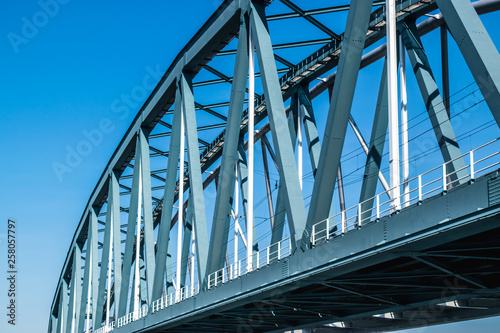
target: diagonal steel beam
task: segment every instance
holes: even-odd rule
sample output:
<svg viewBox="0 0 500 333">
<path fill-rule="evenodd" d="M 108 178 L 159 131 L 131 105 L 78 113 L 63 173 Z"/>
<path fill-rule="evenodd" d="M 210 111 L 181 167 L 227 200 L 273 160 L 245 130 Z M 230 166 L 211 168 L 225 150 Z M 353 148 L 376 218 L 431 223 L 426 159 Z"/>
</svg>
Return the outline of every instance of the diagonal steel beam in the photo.
<svg viewBox="0 0 500 333">
<path fill-rule="evenodd" d="M 436 0 L 438 6 L 442 13 L 451 34 L 457 43 L 459 48 L 487 103 L 499 127 L 500 127 L 500 65 L 500 55 L 472 4 L 469 0 Z"/>
<path fill-rule="evenodd" d="M 418 34 L 416 24 L 403 22 L 399 26 L 399 30 L 401 34 L 423 98 L 434 131 L 444 160 L 447 164 L 447 171 L 452 182 L 459 180 L 458 184 L 465 182 L 468 174 L 465 165 L 460 149 L 447 112 L 434 77 L 422 43 Z"/>
<path fill-rule="evenodd" d="M 143 214 L 143 227 L 144 259 L 146 267 L 146 279 L 147 293 L 145 296 L 150 304 L 153 302 L 152 295 L 155 267 L 155 246 L 153 226 L 153 213 L 151 197 L 151 177 L 150 168 L 149 145 L 144 130 L 140 129 L 138 135 L 138 144 L 141 167 L 140 169 L 141 173 L 140 176 L 142 180 Z"/>
<path fill-rule="evenodd" d="M 274 146 L 278 162 L 280 177 L 282 183 L 286 194 L 286 203 L 287 213 L 293 249 L 295 249 L 296 243 L 303 233 L 306 214 L 304 203 L 293 152 L 292 142 L 289 134 L 283 100 L 273 53 L 271 41 L 267 27 L 263 5 L 255 4 L 251 5 L 252 11 L 250 17 L 252 29 L 252 33 L 255 38 L 259 67 L 262 73 L 262 81 L 273 141 Z"/>
<path fill-rule="evenodd" d="M 366 37 L 372 5 L 372 1 L 357 0 L 352 2 L 349 10 L 336 79 L 334 85 L 319 161 L 306 226 L 302 238 L 301 246 L 303 250 L 310 245 L 310 235 L 313 224 L 327 218 L 329 214 L 341 155 L 351 107 Z"/>
<path fill-rule="evenodd" d="M 364 172 L 359 201 L 361 204 L 361 222 L 372 215 L 371 214 L 377 185 L 377 181 L 381 172 L 380 169 L 384 147 L 386 139 L 388 123 L 388 97 L 387 74 L 387 62 L 385 59 L 383 67 L 374 119 L 372 127 L 371 135 Z"/>
<path fill-rule="evenodd" d="M 208 238 L 206 220 L 205 204 L 203 190 L 203 186 L 200 163 L 200 156 L 198 148 L 198 138 L 197 133 L 195 105 L 192 89 L 192 82 L 190 77 L 185 73 L 181 77 L 181 87 L 183 112 L 185 125 L 187 153 L 189 164 L 188 164 L 191 193 L 190 201 L 193 200 L 193 225 L 196 238 L 195 242 L 196 248 L 199 281 L 205 281 L 208 276 L 207 271 L 208 249 Z"/>
<path fill-rule="evenodd" d="M 164 194 L 163 199 L 162 211 L 160 225 L 157 238 L 158 242 L 156 257 L 156 267 L 154 280 L 152 297 L 154 300 L 159 299 L 162 295 L 164 281 L 166 272 L 165 273 L 169 243 L 169 236 L 171 228 L 171 221 L 174 201 L 176 188 L 177 172 L 179 166 L 180 144 L 181 113 L 182 97 L 180 87 L 178 85 L 176 93 L 172 129 L 172 135 L 170 141 L 169 153 L 171 154 L 168 160 Z"/>
<path fill-rule="evenodd" d="M 337 6 L 320 8 L 316 9 L 308 10 L 304 10 L 304 15 L 308 16 L 311 15 L 327 14 L 330 13 L 345 11 L 349 10 L 350 5 L 348 4 L 346 5 L 341 5 Z M 286 19 L 300 17 L 300 15 L 296 12 L 289 13 L 279 14 L 267 16 L 267 20 L 270 21 Z M 385 5 L 386 1 L 385 0 L 381 1 L 374 1 L 372 6 L 381 5 Z"/>
<path fill-rule="evenodd" d="M 447 268 L 442 264 L 430 259 L 424 259 L 420 257 L 417 255 L 412 255 L 412 258 L 418 261 L 427 265 L 435 268 L 445 273 L 453 276 L 459 279 L 469 283 L 478 287 L 482 289 L 489 289 L 481 283 L 475 281 L 460 274 L 454 272 L 450 269 Z"/>
<path fill-rule="evenodd" d="M 227 247 L 227 243 L 230 219 L 229 217 L 232 204 L 230 199 L 234 193 L 235 177 L 235 166 L 238 159 L 238 144 L 240 133 L 240 126 L 244 104 L 245 95 L 248 71 L 249 67 L 248 62 L 248 40 L 247 23 L 243 16 L 241 22 L 237 49 L 238 49 L 234 67 L 234 80 L 231 91 L 227 124 L 221 161 L 221 177 L 219 177 L 219 184 L 215 201 L 213 219 L 208 254 L 208 264 L 207 271 L 209 274 L 222 268 Z"/>
<path fill-rule="evenodd" d="M 340 36 L 332 31 L 313 17 L 305 14 L 304 10 L 303 10 L 292 2 L 293 1 L 287 0 L 280 0 L 282 3 L 291 9 L 295 12 L 301 17 L 305 19 L 319 29 L 331 37 L 336 39 L 340 39 Z"/>
<path fill-rule="evenodd" d="M 139 186 L 140 168 L 134 168 L 133 170 L 132 191 L 130 197 L 130 202 L 128 218 L 127 231 L 125 242 L 125 249 L 122 264 L 122 281 L 120 289 L 120 297 L 118 311 L 119 317 L 125 316 L 128 298 L 130 278 L 133 260 L 134 260 L 133 256 L 135 251 L 134 246 L 135 240 L 140 241 L 140 235 L 135 235 L 135 227 L 138 220 L 139 198 Z M 139 145 L 137 135 L 136 137 L 136 147 Z M 136 148 L 136 155 L 138 149 Z"/>
</svg>

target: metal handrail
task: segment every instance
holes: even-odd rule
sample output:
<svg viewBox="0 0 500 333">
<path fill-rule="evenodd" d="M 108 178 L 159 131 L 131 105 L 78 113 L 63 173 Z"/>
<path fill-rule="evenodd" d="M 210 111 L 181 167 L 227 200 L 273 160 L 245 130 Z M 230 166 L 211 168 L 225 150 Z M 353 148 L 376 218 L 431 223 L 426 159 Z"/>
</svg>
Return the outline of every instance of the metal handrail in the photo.
<svg viewBox="0 0 500 333">
<path fill-rule="evenodd" d="M 273 263 L 291 255 L 291 239 L 288 237 L 253 254 L 251 260 L 246 257 L 215 272 L 211 273 L 208 277 L 208 289 L 213 288 L 251 272 L 255 270 Z"/>
<path fill-rule="evenodd" d="M 151 313 L 154 313 L 158 311 L 173 305 L 187 299 L 192 297 L 198 294 L 200 289 L 198 280 L 192 285 L 187 285 L 173 292 L 168 294 L 153 302 L 152 305 Z"/>
<path fill-rule="evenodd" d="M 148 315 L 148 306 L 149 305 L 145 304 L 137 311 L 135 311 L 131 312 L 124 316 L 119 318 L 117 322 L 117 328 L 123 327 L 124 326 L 132 322 L 140 319 Z"/>
<path fill-rule="evenodd" d="M 487 171 L 500 164 L 500 160 L 490 161 L 494 158 L 500 155 L 500 149 L 497 149 L 483 157 L 479 158 L 475 157 L 476 153 L 486 148 L 490 148 L 496 143 L 500 142 L 500 138 L 497 138 L 451 160 L 427 171 L 402 183 L 401 185 L 407 185 L 418 183 L 406 193 L 409 199 L 400 203 L 399 207 L 394 207 L 392 198 L 380 203 L 380 196 L 390 193 L 392 189 L 390 189 L 355 205 L 313 225 L 311 236 L 311 242 L 313 246 L 319 243 L 347 232 L 386 215 L 416 203 L 421 203 L 423 199 L 428 198 L 436 194 L 447 192 L 451 188 L 460 185 L 464 179 L 468 179 L 472 181 L 479 175 L 483 175 Z M 456 160 L 468 157 L 466 166 L 448 173 L 446 169 L 448 164 Z M 464 170 L 468 170 L 467 175 L 451 181 L 447 179 L 452 175 Z M 361 207 L 368 202 L 372 202 L 374 199 L 376 202 L 372 208 L 361 211 Z M 480 163 L 484 164 L 487 160 L 493 163 L 486 165 L 482 165 L 477 169 Z M 431 174 L 442 170 L 439 176 L 431 176 Z M 406 194 L 401 194 L 398 196 L 404 200 Z M 422 182 L 424 176 L 426 183 Z M 370 216 L 365 216 L 367 212 Z M 426 177 L 433 177 L 429 179 Z"/>
</svg>

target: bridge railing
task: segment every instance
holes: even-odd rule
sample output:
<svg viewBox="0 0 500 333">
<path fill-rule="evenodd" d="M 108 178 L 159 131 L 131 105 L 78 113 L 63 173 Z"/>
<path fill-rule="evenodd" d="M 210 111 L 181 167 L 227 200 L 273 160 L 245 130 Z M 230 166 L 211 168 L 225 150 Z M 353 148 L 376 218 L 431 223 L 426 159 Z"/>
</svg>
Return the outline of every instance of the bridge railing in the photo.
<svg viewBox="0 0 500 333">
<path fill-rule="evenodd" d="M 208 280 L 208 287 L 209 289 L 213 288 L 251 272 L 252 271 L 276 262 L 290 255 L 291 255 L 291 243 L 290 238 L 286 238 L 255 253 L 250 259 L 246 257 L 209 275 Z"/>
<path fill-rule="evenodd" d="M 154 313 L 165 308 L 194 296 L 199 293 L 199 282 L 197 281 L 192 285 L 187 285 L 180 289 L 176 290 L 173 292 L 168 294 L 153 302 L 152 305 L 151 313 Z"/>
<path fill-rule="evenodd" d="M 115 327 L 115 322 L 111 322 L 107 325 L 105 325 L 94 331 L 94 333 L 105 333 L 113 331 Z"/>
<path fill-rule="evenodd" d="M 123 327 L 124 326 L 132 322 L 140 319 L 148 315 L 148 306 L 149 305 L 145 304 L 137 311 L 132 312 L 118 319 L 117 324 L 117 328 Z"/>
<path fill-rule="evenodd" d="M 379 194 L 313 225 L 311 238 L 312 246 L 360 227 L 365 224 L 391 214 L 414 204 L 419 204 L 425 199 L 438 194 L 444 193 L 450 189 L 494 170 L 500 165 L 500 139 L 497 138 L 449 161 L 415 177 L 401 184 L 400 188 L 401 192 L 399 206 L 395 205 L 389 194 L 391 190 Z M 464 166 L 452 172 L 447 171 L 449 164 L 462 158 L 465 162 Z"/>
</svg>

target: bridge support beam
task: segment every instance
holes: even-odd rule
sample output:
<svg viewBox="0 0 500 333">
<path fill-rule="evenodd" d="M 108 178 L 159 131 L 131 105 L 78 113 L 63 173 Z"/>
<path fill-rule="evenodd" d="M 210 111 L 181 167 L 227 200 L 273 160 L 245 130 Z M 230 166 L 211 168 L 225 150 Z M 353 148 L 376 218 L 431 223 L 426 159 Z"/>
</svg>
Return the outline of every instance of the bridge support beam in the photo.
<svg viewBox="0 0 500 333">
<path fill-rule="evenodd" d="M 232 204 L 231 199 L 235 189 L 235 166 L 238 159 L 238 145 L 240 133 L 240 126 L 243 110 L 249 64 L 248 37 L 247 20 L 243 14 L 241 18 L 236 58 L 234 68 L 234 79 L 232 83 L 226 130 L 219 177 L 219 181 L 215 203 L 214 213 L 209 245 L 207 274 L 217 271 L 223 267 L 227 246 L 231 208 Z"/>
<path fill-rule="evenodd" d="M 466 180 L 467 174 L 463 158 L 459 158 L 461 152 L 445 107 L 425 52 L 414 23 L 407 23 L 403 22 L 399 27 L 400 32 L 407 50 L 409 58 L 415 74 L 435 135 L 443 157 L 444 162 L 448 162 L 447 169 L 451 182 L 461 178 L 460 184 Z"/>
<path fill-rule="evenodd" d="M 196 236 L 195 244 L 196 248 L 198 274 L 200 283 L 207 280 L 208 238 L 206 220 L 205 204 L 203 190 L 203 185 L 201 173 L 198 140 L 194 99 L 193 95 L 191 78 L 185 73 L 181 77 L 181 86 L 183 112 L 185 125 L 186 141 L 188 161 L 189 176 L 191 192 L 190 201 L 192 201 L 193 229 Z"/>
<path fill-rule="evenodd" d="M 271 241 L 271 245 L 276 243 L 282 240 L 287 210 L 286 209 L 286 190 L 281 180 L 280 179 L 276 203 L 274 223 L 272 230 Z M 293 152 L 295 153 L 295 149 L 297 130 L 296 132 L 295 121 L 297 113 L 297 108 L 298 102 L 296 98 L 296 94 L 292 94 L 291 109 L 288 119 L 288 128 L 292 145 Z M 265 134 L 262 138 L 272 156 L 276 157 L 267 137 Z M 277 246 L 270 249 L 270 252 L 277 257 Z M 279 167 L 277 167 L 277 168 L 279 172 Z"/>
<path fill-rule="evenodd" d="M 57 331 L 58 333 L 63 332 L 63 333 L 67 332 L 67 324 L 65 320 L 68 315 L 68 296 L 67 294 L 68 290 L 68 286 L 67 282 L 65 278 L 63 278 L 59 288 L 59 301 L 57 321 Z"/>
<path fill-rule="evenodd" d="M 134 242 L 141 242 L 141 235 L 135 232 L 137 224 L 142 225 L 144 221 L 143 228 L 145 250 L 144 257 L 146 268 L 147 296 L 144 295 L 148 302 L 151 302 L 155 267 L 154 256 L 154 240 L 152 214 L 152 204 L 149 155 L 149 146 L 143 128 L 137 132 L 135 160 L 129 210 L 123 265 L 120 299 L 118 305 L 118 318 L 126 314 L 130 277 L 132 266 L 134 250 Z M 134 298 L 135 289 L 131 297 Z M 143 214 L 139 208 L 143 208 Z"/>
<path fill-rule="evenodd" d="M 112 278 L 108 271 L 112 269 L 110 263 L 111 259 L 110 255 L 111 253 L 110 249 L 112 246 L 112 231 L 113 227 L 112 210 L 113 203 L 112 202 L 112 198 L 111 181 L 109 187 L 107 208 L 102 250 L 101 261 L 101 266 L 98 284 L 97 307 L 96 312 L 92 313 L 95 315 L 95 327 L 100 327 L 103 318 L 103 314 L 105 295 L 106 293 L 106 300 L 109 300 L 111 295 L 111 290 L 107 290 L 106 283 L 108 278 Z"/>
<path fill-rule="evenodd" d="M 253 35 L 255 40 L 259 65 L 261 72 L 264 91 L 273 141 L 279 168 L 280 179 L 284 187 L 286 198 L 286 207 L 292 243 L 292 249 L 296 248 L 296 242 L 301 236 L 303 232 L 306 213 L 299 181 L 297 167 L 295 163 L 292 142 L 287 130 L 287 124 L 284 107 L 272 46 L 265 16 L 263 5 L 256 4 L 252 6 L 251 18 Z"/>
<path fill-rule="evenodd" d="M 500 127 L 500 68 L 498 65 L 500 62 L 500 55 L 472 4 L 469 0 L 436 0 L 438 6 L 442 13 L 451 34 L 457 43 L 459 48 L 487 103 L 499 127 Z"/>
<path fill-rule="evenodd" d="M 157 239 L 156 266 L 153 287 L 152 299 L 151 302 L 161 298 L 163 291 L 170 237 L 171 223 L 172 214 L 176 188 L 177 176 L 177 171 L 179 166 L 180 144 L 180 139 L 182 103 L 182 94 L 178 83 L 176 91 L 175 102 L 170 141 L 169 155 L 167 165 L 167 171 L 163 198 L 161 218 Z M 170 277 L 167 273 L 166 280 Z"/>
<path fill-rule="evenodd" d="M 310 96 L 308 87 L 300 85 L 298 88 L 297 92 L 301 110 L 303 116 L 302 120 L 308 148 L 312 172 L 316 175 L 321 150 L 320 145 L 319 137 L 316 124 L 312 105 L 312 101 Z"/>
<path fill-rule="evenodd" d="M 107 208 L 111 213 L 112 226 L 113 230 L 113 236 L 112 241 L 113 251 L 114 289 L 114 312 L 115 319 L 118 319 L 118 312 L 120 297 L 121 278 L 122 274 L 121 243 L 120 209 L 120 196 L 118 178 L 114 171 L 110 171 L 110 182 L 108 204 L 112 206 Z"/>
<path fill-rule="evenodd" d="M 147 303 L 153 302 L 152 295 L 155 267 L 155 244 L 153 228 L 152 198 L 151 187 L 150 157 L 149 154 L 149 145 L 144 130 L 142 129 L 138 132 L 139 143 L 138 148 L 139 148 L 141 168 L 143 207 L 143 223 L 144 237 L 143 241 L 144 245 L 144 259 L 146 267 L 146 274 L 147 296 Z"/>
<path fill-rule="evenodd" d="M 73 256 L 72 273 L 70 283 L 70 291 L 68 309 L 68 314 L 66 317 L 66 326 L 68 333 L 76 331 L 78 324 L 80 308 L 80 303 L 78 302 L 80 298 L 81 269 L 81 249 L 80 244 L 76 243 L 73 249 Z"/>
<path fill-rule="evenodd" d="M 307 222 L 302 238 L 301 246 L 303 250 L 310 245 L 310 236 L 313 224 L 327 218 L 330 212 L 331 203 L 346 131 L 360 65 L 362 53 L 363 52 L 372 4 L 372 1 L 352 1 L 349 9 L 344 38 L 342 44 L 337 74 L 333 89 L 327 122 L 314 184 Z"/>
<path fill-rule="evenodd" d="M 379 177 L 381 162 L 387 133 L 388 123 L 388 97 L 387 74 L 387 62 L 385 59 L 379 90 L 377 102 L 369 146 L 365 167 L 359 201 L 361 204 L 361 221 L 372 215 L 370 214 L 373 207 L 373 203 Z"/>
<path fill-rule="evenodd" d="M 90 318 L 92 311 L 90 307 L 89 291 L 92 298 L 93 296 L 93 291 L 98 289 L 91 286 L 97 286 L 97 268 L 98 270 L 97 261 L 97 218 L 94 213 L 92 217 L 92 212 L 88 212 L 88 216 L 89 224 L 88 229 L 86 253 L 84 271 L 84 275 L 82 285 L 82 292 L 80 296 L 80 312 L 78 313 L 79 319 L 78 318 L 77 332 L 84 332 L 90 328 L 86 325 L 91 322 L 86 318 Z"/>
<path fill-rule="evenodd" d="M 309 154 L 312 172 L 314 176 L 316 173 L 320 152 L 320 143 L 310 96 L 308 87 L 300 85 L 291 98 L 291 113 L 288 119 L 288 125 L 293 149 L 295 149 L 297 130 L 298 125 L 296 123 L 298 118 L 299 108 L 302 115 L 303 128 L 306 138 L 306 142 Z M 286 212 L 285 209 L 284 194 L 280 183 L 278 194 L 273 228 L 271 240 L 271 245 L 279 242 L 282 238 Z M 267 138 L 264 136 L 262 141 L 267 142 Z M 275 249 L 271 249 L 271 252 L 275 253 Z"/>
<path fill-rule="evenodd" d="M 182 245 L 181 262 L 181 266 L 180 289 L 186 285 L 186 278 L 188 266 L 188 261 L 191 245 L 193 222 L 193 215 L 192 213 L 193 209 L 191 200 L 188 200 L 188 205 L 187 212 L 185 216 L 183 238 Z"/>
<path fill-rule="evenodd" d="M 245 218 L 245 225 L 248 225 L 247 221 L 248 217 L 247 210 L 248 212 L 248 185 L 247 187 L 248 179 L 248 167 L 245 149 L 244 146 L 243 137 L 240 137 L 238 148 L 238 155 L 239 159 L 237 164 L 240 190 L 241 196 L 241 202 L 243 209 L 243 214 Z M 246 230 L 247 233 L 252 231 L 253 235 L 252 239 L 254 244 L 249 245 L 247 243 L 247 247 L 252 245 L 253 253 L 258 252 L 258 239 L 257 239 L 255 227 L 251 230 Z M 255 225 L 253 222 L 252 224 L 254 227 Z"/>
</svg>

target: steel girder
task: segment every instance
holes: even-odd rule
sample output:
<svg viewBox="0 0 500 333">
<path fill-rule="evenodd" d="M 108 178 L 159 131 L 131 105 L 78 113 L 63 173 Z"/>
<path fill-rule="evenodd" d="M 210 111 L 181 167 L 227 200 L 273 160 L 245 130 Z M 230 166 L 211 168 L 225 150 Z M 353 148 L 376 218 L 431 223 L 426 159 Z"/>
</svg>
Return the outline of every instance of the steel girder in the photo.
<svg viewBox="0 0 500 333">
<path fill-rule="evenodd" d="M 208 254 L 208 239 L 206 219 L 205 203 L 203 193 L 203 183 L 201 173 L 199 152 L 197 143 L 198 141 L 194 101 L 191 83 L 191 80 L 185 72 L 181 77 L 181 82 L 180 86 L 182 95 L 182 101 L 184 120 L 185 125 L 189 175 L 190 175 L 191 196 L 189 199 L 192 203 L 192 211 L 197 259 L 198 278 L 200 282 L 205 281 L 206 277 Z"/>
<path fill-rule="evenodd" d="M 161 297 L 163 290 L 163 281 L 165 274 L 169 244 L 169 237 L 171 226 L 171 219 L 177 182 L 177 171 L 179 162 L 180 146 L 180 134 L 182 105 L 182 97 L 180 87 L 177 87 L 175 100 L 176 100 L 172 125 L 170 145 L 169 151 L 170 153 L 167 166 L 167 171 L 163 201 L 163 209 L 158 234 L 158 247 L 156 255 L 156 268 L 154 280 L 152 298 L 157 300 Z"/>
<path fill-rule="evenodd" d="M 229 217 L 232 205 L 231 198 L 234 192 L 235 176 L 235 167 L 238 160 L 238 145 L 240 134 L 240 126 L 244 104 L 247 80 L 248 68 L 248 17 L 242 14 L 234 72 L 235 79 L 232 84 L 226 131 L 224 140 L 225 146 L 222 155 L 220 176 L 219 179 L 219 187 L 216 198 L 208 256 L 208 261 L 207 272 L 215 272 L 222 268 L 226 252 L 230 218 Z"/>
<path fill-rule="evenodd" d="M 312 225 L 317 222 L 326 219 L 329 215 L 334 188 L 346 131 L 356 83 L 361 61 L 362 52 L 364 48 L 372 5 L 372 1 L 353 1 L 349 10 L 338 68 L 338 73 L 335 81 L 331 99 L 331 103 L 326 125 L 324 138 L 322 141 L 321 152 L 310 205 L 307 221 L 302 238 L 301 244 L 302 250 L 309 246 Z"/>
<path fill-rule="evenodd" d="M 301 238 L 304 228 L 306 213 L 298 178 L 297 167 L 295 163 L 291 139 L 288 133 L 287 124 L 281 91 L 272 49 L 272 45 L 266 23 L 263 7 L 255 4 L 250 14 L 250 18 L 252 30 L 255 41 L 258 59 L 262 74 L 262 80 L 275 152 L 276 153 L 281 181 L 284 186 L 286 197 L 286 208 L 292 242 L 292 247 L 296 246 L 295 242 Z"/>
<path fill-rule="evenodd" d="M 377 182 L 381 164 L 384 146 L 386 139 L 388 123 L 388 95 L 386 61 L 384 59 L 384 63 L 375 112 L 368 152 L 360 195 L 361 221 L 371 215 L 371 210 L 373 206 L 374 197 L 376 193 Z"/>
<path fill-rule="evenodd" d="M 431 68 L 419 37 L 415 23 L 401 23 L 399 29 L 415 74 L 425 104 L 440 148 L 443 156 L 444 162 L 448 162 L 447 167 L 448 173 L 452 182 L 458 181 L 459 184 L 466 181 L 467 173 L 465 169 L 465 163 L 452 127 L 449 116 L 433 75 Z"/>
<path fill-rule="evenodd" d="M 500 56 L 488 33 L 469 0 L 436 0 L 437 3 L 442 13 L 448 28 L 456 42 L 470 69 L 499 127 L 500 127 L 500 68 L 498 65 L 500 62 Z"/>
</svg>

